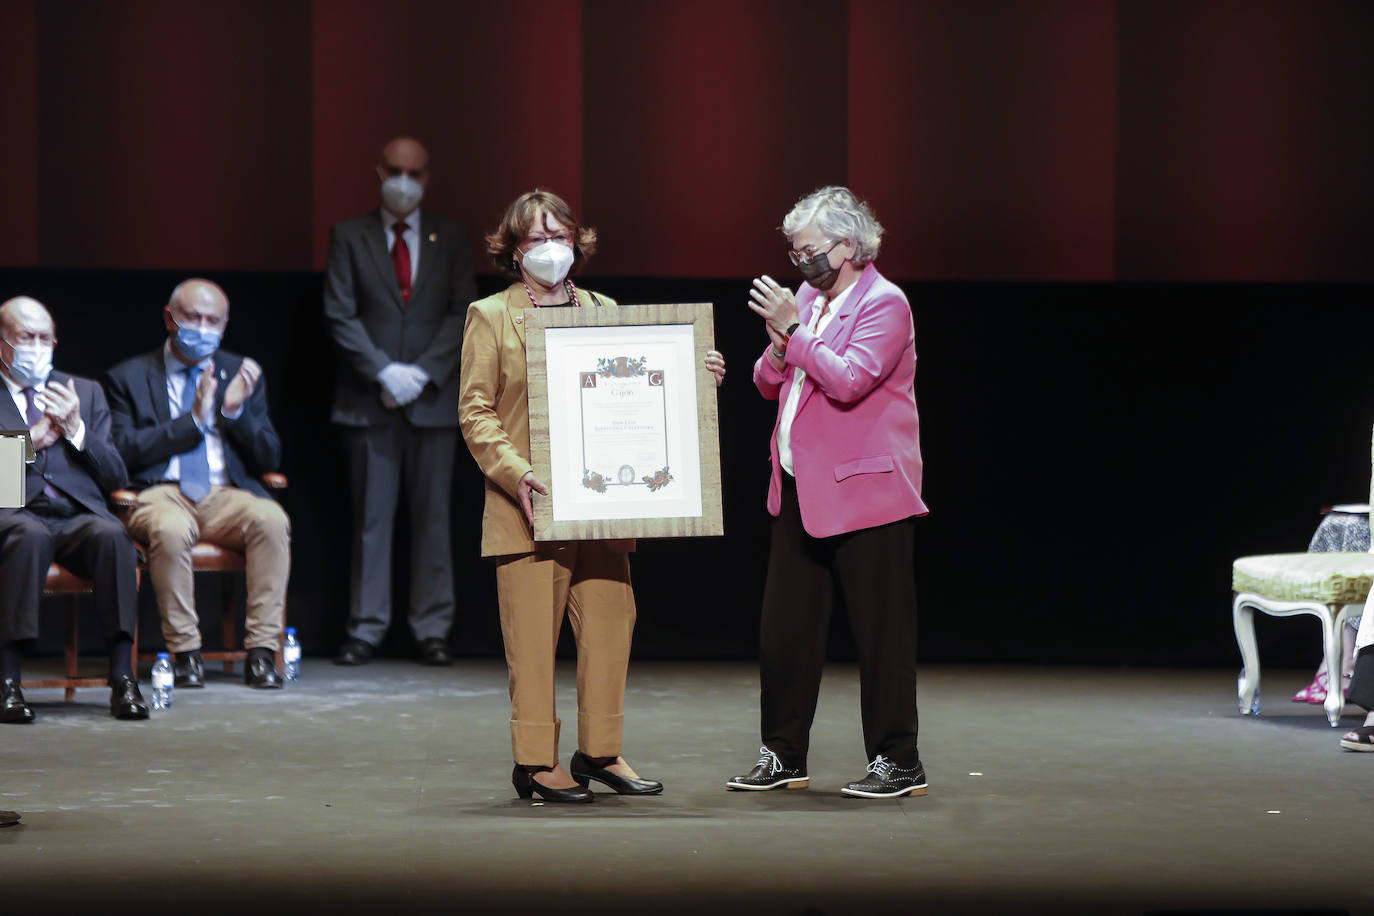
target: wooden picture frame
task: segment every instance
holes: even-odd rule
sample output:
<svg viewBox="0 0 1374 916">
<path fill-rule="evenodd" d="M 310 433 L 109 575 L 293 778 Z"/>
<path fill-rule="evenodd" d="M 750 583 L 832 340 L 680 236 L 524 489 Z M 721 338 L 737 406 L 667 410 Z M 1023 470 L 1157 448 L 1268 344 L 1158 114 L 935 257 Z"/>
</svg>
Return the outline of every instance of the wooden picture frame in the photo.
<svg viewBox="0 0 1374 916">
<path fill-rule="evenodd" d="M 712 303 L 533 308 L 524 311 L 531 447 L 535 476 L 551 489 L 547 498 L 534 493 L 535 541 L 717 536 L 723 534 L 718 418 L 715 378 L 703 365 L 705 353 L 715 345 Z"/>
</svg>

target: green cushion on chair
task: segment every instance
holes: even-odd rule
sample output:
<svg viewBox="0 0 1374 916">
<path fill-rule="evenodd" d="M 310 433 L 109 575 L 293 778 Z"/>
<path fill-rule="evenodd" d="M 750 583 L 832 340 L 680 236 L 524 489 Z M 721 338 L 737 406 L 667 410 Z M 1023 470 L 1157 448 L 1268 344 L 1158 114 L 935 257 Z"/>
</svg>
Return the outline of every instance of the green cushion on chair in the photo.
<svg viewBox="0 0 1374 916">
<path fill-rule="evenodd" d="M 1232 590 L 1238 593 L 1247 592 L 1278 601 L 1314 601 L 1326 604 L 1352 604 L 1365 602 L 1374 581 L 1374 554 L 1367 552 L 1326 552 L 1322 553 L 1297 553 L 1243 557 L 1234 561 Z"/>
</svg>

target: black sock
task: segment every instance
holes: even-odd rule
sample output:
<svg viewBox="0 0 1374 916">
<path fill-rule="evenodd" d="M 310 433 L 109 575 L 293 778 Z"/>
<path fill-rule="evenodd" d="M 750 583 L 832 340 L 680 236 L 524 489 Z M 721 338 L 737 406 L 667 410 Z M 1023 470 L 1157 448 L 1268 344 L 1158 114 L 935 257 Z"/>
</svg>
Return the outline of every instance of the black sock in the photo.
<svg viewBox="0 0 1374 916">
<path fill-rule="evenodd" d="M 17 641 L 0 646 L 0 679 L 20 681 L 21 658 Z"/>
<path fill-rule="evenodd" d="M 121 632 L 110 639 L 108 644 L 109 652 L 109 676 L 112 681 L 121 677 L 134 677 L 131 662 L 131 651 L 133 647 L 133 641 L 131 636 Z"/>
</svg>

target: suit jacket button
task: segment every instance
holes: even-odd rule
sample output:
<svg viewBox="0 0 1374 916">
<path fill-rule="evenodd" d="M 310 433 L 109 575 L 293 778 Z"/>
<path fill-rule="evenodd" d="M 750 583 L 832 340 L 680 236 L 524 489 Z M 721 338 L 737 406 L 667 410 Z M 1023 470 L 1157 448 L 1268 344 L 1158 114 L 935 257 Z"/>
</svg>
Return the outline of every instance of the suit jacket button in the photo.
<svg viewBox="0 0 1374 916">
<path fill-rule="evenodd" d="M 51 480 L 52 476 L 51 472 L 44 472 L 42 476 L 46 480 Z"/>
</svg>

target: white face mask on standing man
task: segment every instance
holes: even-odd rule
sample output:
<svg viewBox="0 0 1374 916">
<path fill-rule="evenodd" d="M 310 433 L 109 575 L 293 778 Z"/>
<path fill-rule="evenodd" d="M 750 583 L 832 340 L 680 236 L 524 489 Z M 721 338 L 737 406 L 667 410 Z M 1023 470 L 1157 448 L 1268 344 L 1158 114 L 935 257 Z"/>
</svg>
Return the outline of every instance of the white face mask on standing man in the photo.
<svg viewBox="0 0 1374 916">
<path fill-rule="evenodd" d="M 413 210 L 423 198 L 423 186 L 409 175 L 401 174 L 388 177 L 381 184 L 381 196 L 385 207 L 393 213 L 406 214 Z"/>
</svg>

